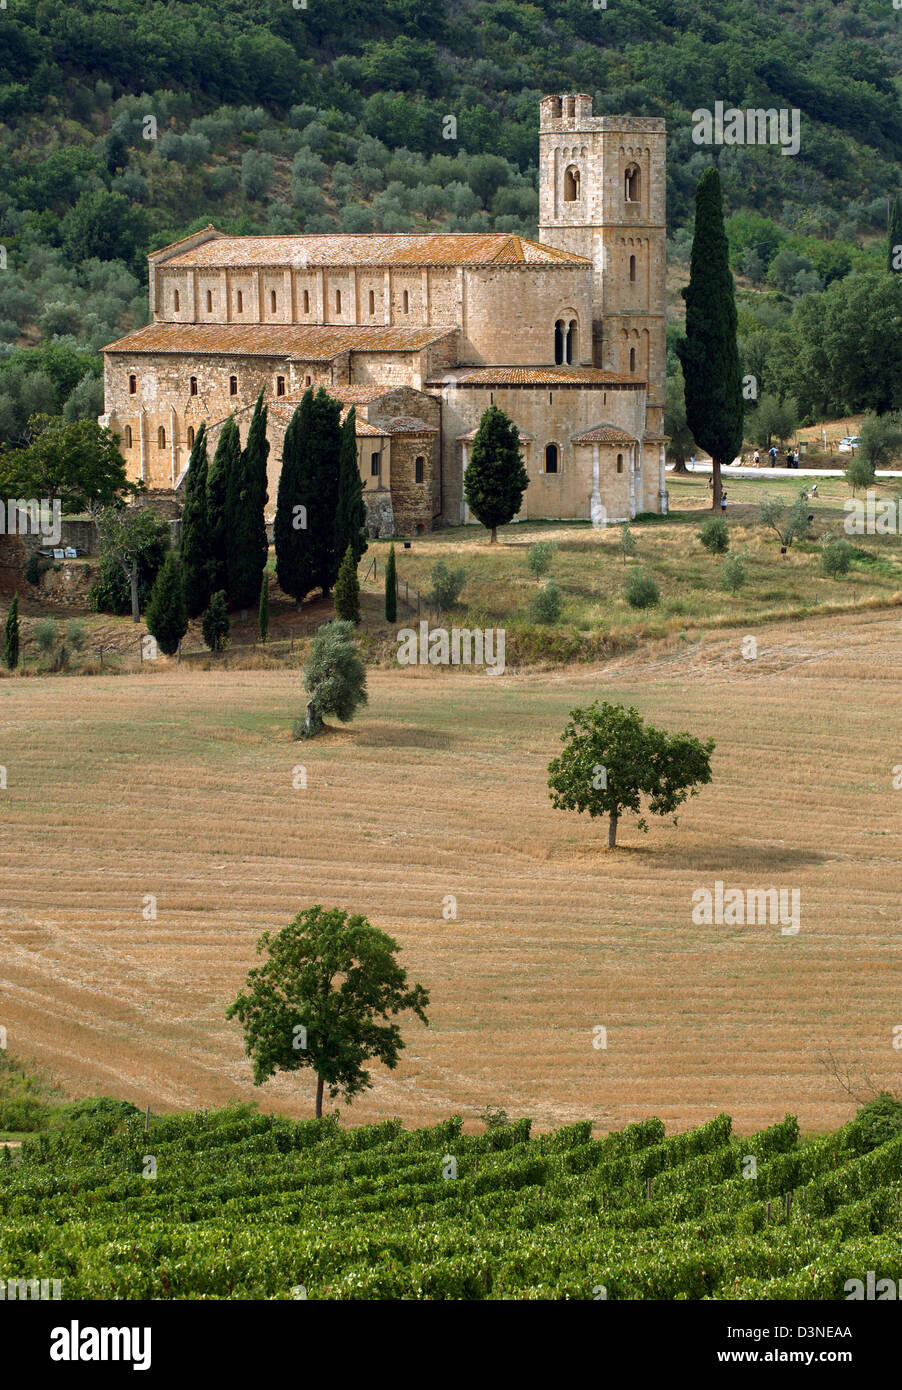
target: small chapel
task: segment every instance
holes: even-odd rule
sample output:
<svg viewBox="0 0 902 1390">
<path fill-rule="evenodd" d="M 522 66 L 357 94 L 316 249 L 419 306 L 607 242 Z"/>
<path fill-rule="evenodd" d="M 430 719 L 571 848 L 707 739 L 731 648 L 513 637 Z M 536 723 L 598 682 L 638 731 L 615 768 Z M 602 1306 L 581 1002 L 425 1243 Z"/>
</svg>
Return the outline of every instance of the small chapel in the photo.
<svg viewBox="0 0 902 1390">
<path fill-rule="evenodd" d="M 211 226 L 148 256 L 151 323 L 105 347 L 105 413 L 100 420 L 118 435 L 130 478 L 179 499 L 197 427 L 205 420 L 213 448 L 225 419 L 234 414 L 243 440 L 261 388 L 269 405 L 269 517 L 274 513 L 284 431 L 306 388 L 321 386 L 355 413 L 359 462 L 371 535 L 412 535 L 470 521 L 462 481 L 480 417 L 489 405 L 498 405 L 517 425 L 529 479 L 519 519 L 586 519 L 598 526 L 668 509 L 665 481 L 665 120 L 593 115 L 590 95 L 547 96 L 540 102 L 540 240 L 507 233 L 228 236 Z"/>
</svg>

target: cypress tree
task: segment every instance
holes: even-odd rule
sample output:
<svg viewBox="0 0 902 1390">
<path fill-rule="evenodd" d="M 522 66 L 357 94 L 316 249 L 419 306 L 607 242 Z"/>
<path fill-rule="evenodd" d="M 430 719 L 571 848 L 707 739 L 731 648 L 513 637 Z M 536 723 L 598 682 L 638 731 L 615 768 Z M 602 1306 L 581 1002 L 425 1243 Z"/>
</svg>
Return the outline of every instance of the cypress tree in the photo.
<svg viewBox="0 0 902 1390">
<path fill-rule="evenodd" d="M 171 656 L 175 653 L 187 630 L 188 616 L 181 562 L 174 551 L 170 551 L 156 577 L 145 614 L 145 621 L 148 629 L 164 653 Z"/>
<path fill-rule="evenodd" d="M 728 260 L 728 245 L 724 228 L 720 177 L 713 165 L 703 172 L 697 185 L 695 228 L 692 247 L 689 284 L 681 292 L 686 304 L 686 337 L 677 350 L 684 372 L 686 421 L 698 447 L 710 453 L 713 461 L 712 507 L 719 510 L 721 498 L 721 465 L 731 462 L 741 448 L 744 416 L 741 369 L 737 344 L 737 320 L 733 279 Z"/>
<path fill-rule="evenodd" d="M 247 437 L 247 443 L 229 477 L 226 507 L 228 543 L 227 555 L 228 593 L 233 606 L 245 609 L 258 600 L 262 574 L 269 553 L 264 517 L 264 510 L 267 497 L 267 463 L 269 443 L 266 437 L 267 413 L 262 390 L 256 404 Z"/>
<path fill-rule="evenodd" d="M 312 501 L 307 454 L 311 433 L 311 421 L 313 410 L 313 391 L 308 388 L 294 413 L 284 436 L 281 473 L 279 479 L 274 533 L 277 581 L 282 590 L 295 598 L 298 607 L 315 582 L 307 536 L 311 515 Z"/>
<path fill-rule="evenodd" d="M 269 624 L 269 574 L 264 570 L 261 580 L 260 598 L 258 620 L 258 627 L 261 643 L 265 644 L 268 638 Z"/>
<path fill-rule="evenodd" d="M 897 272 L 902 271 L 902 193 L 893 200 L 890 217 L 888 240 L 888 255 L 887 264 L 889 272 Z"/>
<path fill-rule="evenodd" d="M 210 594 L 210 543 L 207 508 L 208 465 L 206 426 L 203 422 L 199 427 L 191 453 L 185 484 L 185 499 L 181 522 L 180 545 L 187 609 L 190 618 L 197 618 L 207 606 Z"/>
<path fill-rule="evenodd" d="M 520 453 L 519 434 L 516 426 L 500 408 L 491 405 L 481 417 L 472 448 L 471 457 L 464 476 L 464 489 L 469 508 L 481 523 L 491 530 L 490 543 L 497 543 L 497 527 L 509 523 L 519 510 L 529 479 Z"/>
<path fill-rule="evenodd" d="M 357 562 L 355 558 L 353 546 L 349 544 L 344 555 L 335 584 L 334 597 L 335 614 L 338 619 L 360 623 L 359 593 L 359 583 L 357 573 Z"/>
<path fill-rule="evenodd" d="M 228 554 L 231 542 L 229 530 L 229 500 L 234 488 L 234 479 L 239 472 L 241 463 L 240 435 L 235 417 L 231 415 L 223 424 L 212 463 L 208 469 L 207 498 L 208 529 L 210 545 L 210 592 L 227 591 L 228 581 Z"/>
<path fill-rule="evenodd" d="M 363 484 L 358 463 L 356 432 L 356 410 L 352 405 L 341 428 L 337 503 L 335 521 L 334 551 L 336 556 L 344 556 L 349 545 L 353 548 L 355 563 L 359 562 L 368 547 L 365 535 L 366 515 Z"/>
<path fill-rule="evenodd" d="M 395 624 L 397 616 L 397 594 L 396 561 L 394 544 L 392 543 L 389 549 L 389 554 L 385 574 L 385 617 L 387 622 Z"/>
<path fill-rule="evenodd" d="M 204 642 L 210 650 L 215 652 L 219 651 L 228 635 L 230 626 L 227 611 L 226 593 L 221 590 L 214 593 L 211 597 L 209 606 L 203 616 L 202 629 Z"/>
<path fill-rule="evenodd" d="M 10 671 L 18 667 L 20 646 L 20 629 L 18 613 L 18 595 L 14 593 L 5 625 L 5 647 L 4 656 L 6 665 Z"/>
<path fill-rule="evenodd" d="M 335 550 L 335 527 L 339 487 L 339 464 L 341 448 L 340 402 L 331 398 L 321 386 L 314 399 L 310 458 L 311 478 L 314 502 L 312 523 L 308 521 L 308 537 L 312 552 L 314 584 L 320 587 L 324 598 L 328 598 L 336 579 L 342 556 Z"/>
</svg>

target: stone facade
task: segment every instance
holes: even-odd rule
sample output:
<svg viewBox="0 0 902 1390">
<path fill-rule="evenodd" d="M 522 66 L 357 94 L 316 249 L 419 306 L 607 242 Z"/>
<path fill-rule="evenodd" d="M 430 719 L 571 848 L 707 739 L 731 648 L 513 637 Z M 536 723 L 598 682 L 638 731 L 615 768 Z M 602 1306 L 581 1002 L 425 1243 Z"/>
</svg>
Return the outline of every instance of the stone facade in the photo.
<svg viewBox="0 0 902 1390">
<path fill-rule="evenodd" d="M 227 416 L 235 414 L 243 440 L 260 390 L 270 405 L 270 516 L 274 507 L 285 427 L 305 388 L 320 385 L 356 411 L 359 461 L 372 531 L 407 534 L 468 520 L 461 482 L 473 434 L 487 405 L 504 408 L 520 429 L 530 481 L 521 516 L 612 520 L 665 508 L 663 417 L 665 386 L 665 133 L 663 120 L 593 117 L 591 97 L 567 94 L 543 99 L 540 114 L 540 242 L 500 233 L 227 237 L 211 226 L 149 257 L 152 323 L 105 349 L 105 415 L 100 418 L 119 434 L 130 475 L 178 497 L 196 429 L 205 420 L 214 443 Z"/>
</svg>

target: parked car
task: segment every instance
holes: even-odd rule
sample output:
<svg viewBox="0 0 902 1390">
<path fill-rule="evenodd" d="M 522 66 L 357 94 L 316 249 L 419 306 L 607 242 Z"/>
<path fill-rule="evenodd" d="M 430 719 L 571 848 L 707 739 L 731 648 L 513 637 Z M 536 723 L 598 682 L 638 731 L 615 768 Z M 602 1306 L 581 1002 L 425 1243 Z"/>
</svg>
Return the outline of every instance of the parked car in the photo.
<svg viewBox="0 0 902 1390">
<path fill-rule="evenodd" d="M 843 438 L 838 445 L 838 452 L 849 453 L 854 454 L 860 443 L 860 437 L 858 436 Z"/>
</svg>

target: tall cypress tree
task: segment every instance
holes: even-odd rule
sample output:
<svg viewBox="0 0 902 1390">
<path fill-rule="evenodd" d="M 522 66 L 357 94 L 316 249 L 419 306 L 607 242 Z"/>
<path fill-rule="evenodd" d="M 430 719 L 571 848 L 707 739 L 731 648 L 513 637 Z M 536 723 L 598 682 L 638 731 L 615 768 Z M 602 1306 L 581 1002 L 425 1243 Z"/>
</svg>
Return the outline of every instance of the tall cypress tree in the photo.
<svg viewBox="0 0 902 1390">
<path fill-rule="evenodd" d="M 518 512 L 529 480 L 522 458 L 517 427 L 498 406 L 490 406 L 482 415 L 475 437 L 470 459 L 464 477 L 464 490 L 469 508 L 481 523 L 491 531 L 490 543 L 497 543 L 497 526 L 508 524 Z"/>
<path fill-rule="evenodd" d="M 888 254 L 887 263 L 889 271 L 894 272 L 902 271 L 902 193 L 894 199 L 891 210 L 888 238 Z"/>
<path fill-rule="evenodd" d="M 155 580 L 145 614 L 146 626 L 165 654 L 174 655 L 187 629 L 188 617 L 181 563 L 174 551 L 170 550 Z"/>
<path fill-rule="evenodd" d="M 308 539 L 311 547 L 314 583 L 322 589 L 323 597 L 327 599 L 335 582 L 343 555 L 336 553 L 335 541 L 339 486 L 339 463 L 341 451 L 341 404 L 320 387 L 313 401 L 312 435 L 310 455 L 311 480 L 313 497 L 313 518 L 308 523 Z"/>
<path fill-rule="evenodd" d="M 5 649 L 4 653 L 5 663 L 9 670 L 14 670 L 18 666 L 20 645 L 20 630 L 18 612 L 18 595 L 14 593 L 7 617 L 5 628 Z"/>
<path fill-rule="evenodd" d="M 314 396 L 312 389 L 308 389 L 294 413 L 284 436 L 281 469 L 278 486 L 274 533 L 277 581 L 284 592 L 293 596 L 299 606 L 315 582 L 314 572 L 308 538 L 312 514 L 312 493 L 309 459 Z"/>
<path fill-rule="evenodd" d="M 344 556 L 349 545 L 352 549 L 356 566 L 368 548 L 365 535 L 366 515 L 363 482 L 358 465 L 356 431 L 356 410 L 352 405 L 341 428 L 339 463 L 338 492 L 335 522 L 334 552 L 336 556 Z"/>
<path fill-rule="evenodd" d="M 334 597 L 335 614 L 338 619 L 360 623 L 359 584 L 357 573 L 357 563 L 352 545 L 348 545 L 341 564 L 335 584 Z"/>
<path fill-rule="evenodd" d="M 737 344 L 737 320 L 733 279 L 728 260 L 728 244 L 724 229 L 721 187 L 718 171 L 712 165 L 703 172 L 697 185 L 695 227 L 692 247 L 689 284 L 681 292 L 686 304 L 686 337 L 677 349 L 684 372 L 686 421 L 698 447 L 710 453 L 713 461 L 713 484 L 712 507 L 719 509 L 721 497 L 721 465 L 731 462 L 741 448 L 744 416 L 742 377 Z"/>
<path fill-rule="evenodd" d="M 261 579 L 260 599 L 258 613 L 258 629 L 261 643 L 265 644 L 268 638 L 269 624 L 269 576 L 265 570 Z"/>
<path fill-rule="evenodd" d="M 245 610 L 259 598 L 262 572 L 265 566 L 268 552 L 264 513 L 267 496 L 267 463 L 269 443 L 266 437 L 267 411 L 260 391 L 248 433 L 246 445 L 228 479 L 226 506 L 228 544 L 227 549 L 228 592 L 231 604 Z"/>
<path fill-rule="evenodd" d="M 231 539 L 229 532 L 229 500 L 234 484 L 233 480 L 239 472 L 241 464 L 240 436 L 235 416 L 230 416 L 223 424 L 212 463 L 208 468 L 207 499 L 208 529 L 210 545 L 210 592 L 227 591 L 228 581 L 228 555 Z"/>
<path fill-rule="evenodd" d="M 180 545 L 187 609 L 190 618 L 196 618 L 207 608 L 210 595 L 210 542 L 207 507 L 208 463 L 206 429 L 203 422 L 197 432 L 191 453 L 185 484 L 185 498 L 181 521 Z"/>
<path fill-rule="evenodd" d="M 385 572 L 385 615 L 386 621 L 392 624 L 396 622 L 397 614 L 397 585 L 395 548 L 393 542 L 389 549 L 389 554 Z"/>
</svg>

